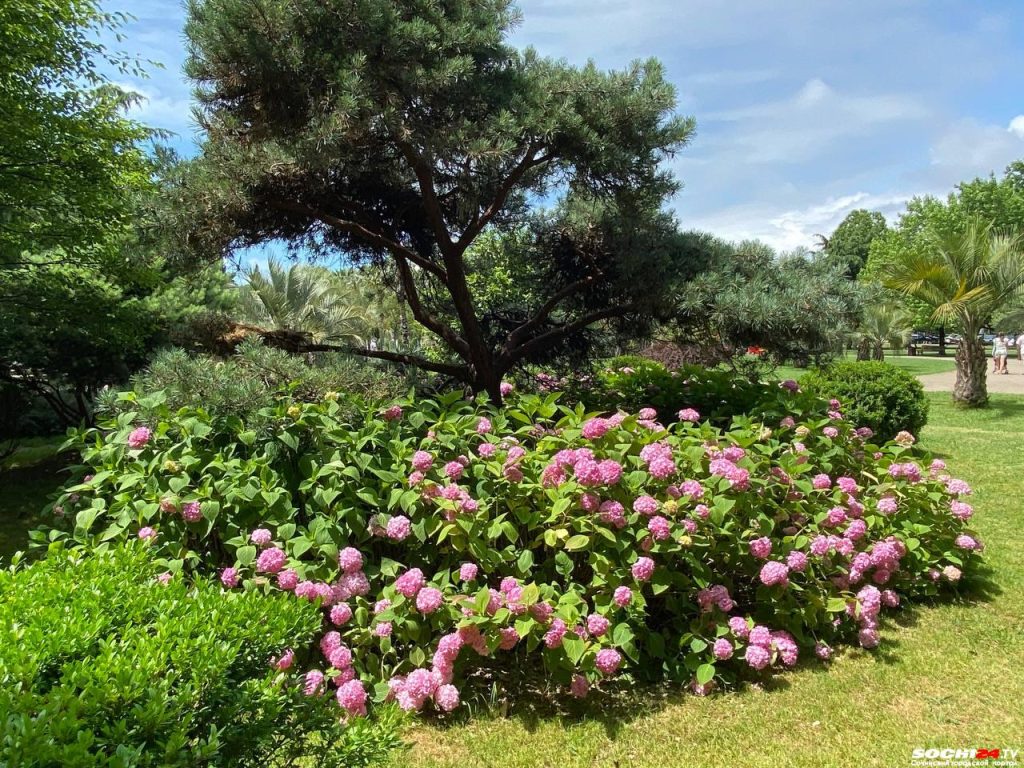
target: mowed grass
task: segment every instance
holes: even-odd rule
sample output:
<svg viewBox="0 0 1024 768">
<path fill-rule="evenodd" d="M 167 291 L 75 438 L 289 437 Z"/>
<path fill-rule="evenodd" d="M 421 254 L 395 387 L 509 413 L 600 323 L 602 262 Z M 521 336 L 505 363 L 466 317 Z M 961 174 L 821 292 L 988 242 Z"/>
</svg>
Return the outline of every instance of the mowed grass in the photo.
<svg viewBox="0 0 1024 768">
<path fill-rule="evenodd" d="M 528 703 L 515 706 L 506 718 L 479 713 L 452 723 L 420 722 L 406 734 L 411 747 L 393 757 L 395 767 L 498 766 L 502 768 L 602 766 L 715 766 L 811 768 L 909 765 L 914 747 L 1024 748 L 1024 516 L 1019 499 L 1024 488 L 1024 398 L 994 395 L 987 411 L 955 410 L 947 393 L 933 393 L 930 420 L 922 435 L 923 446 L 946 459 L 953 472 L 975 486 L 973 525 L 986 543 L 987 573 L 972 597 L 903 611 L 885 627 L 883 645 L 874 653 L 848 649 L 827 668 L 814 662 L 779 677 L 766 689 L 752 687 L 701 698 L 663 689 L 641 691 L 612 707 L 600 701 L 574 707 L 568 713 L 536 715 Z"/>
<path fill-rule="evenodd" d="M 955 369 L 955 361 L 951 356 L 942 358 L 935 356 L 918 356 L 894 355 L 886 353 L 885 362 L 905 370 L 914 375 L 923 375 L 951 371 Z M 809 369 L 803 369 L 790 366 L 779 366 L 776 371 L 776 376 L 781 379 L 798 379 Z M 855 360 L 855 355 L 848 352 L 844 359 L 851 361 Z"/>
</svg>

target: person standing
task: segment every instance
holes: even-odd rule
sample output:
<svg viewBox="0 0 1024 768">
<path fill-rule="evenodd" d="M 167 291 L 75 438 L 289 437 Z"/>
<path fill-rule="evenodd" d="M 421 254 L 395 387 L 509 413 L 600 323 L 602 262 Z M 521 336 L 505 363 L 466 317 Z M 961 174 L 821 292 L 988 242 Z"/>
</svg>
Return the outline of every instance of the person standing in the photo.
<svg viewBox="0 0 1024 768">
<path fill-rule="evenodd" d="M 1019 361 L 1024 361 L 1024 331 L 1017 335 L 1017 355 Z"/>
<path fill-rule="evenodd" d="M 993 344 L 993 348 L 994 374 L 1007 374 L 1006 370 L 1008 351 L 1008 341 L 1005 335 L 1001 333 L 995 337 Z"/>
</svg>

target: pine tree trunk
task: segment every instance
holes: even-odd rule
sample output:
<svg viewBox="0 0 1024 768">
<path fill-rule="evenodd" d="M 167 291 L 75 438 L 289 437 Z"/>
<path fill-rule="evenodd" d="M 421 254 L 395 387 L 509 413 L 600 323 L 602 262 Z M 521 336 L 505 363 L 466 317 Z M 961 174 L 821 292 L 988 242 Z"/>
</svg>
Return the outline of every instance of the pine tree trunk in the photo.
<svg viewBox="0 0 1024 768">
<path fill-rule="evenodd" d="M 986 375 L 987 363 L 984 344 L 975 336 L 965 334 L 965 339 L 958 345 L 955 357 L 956 365 L 956 380 L 953 392 L 953 398 L 955 403 L 969 407 L 981 407 L 987 404 L 988 400 Z"/>
</svg>

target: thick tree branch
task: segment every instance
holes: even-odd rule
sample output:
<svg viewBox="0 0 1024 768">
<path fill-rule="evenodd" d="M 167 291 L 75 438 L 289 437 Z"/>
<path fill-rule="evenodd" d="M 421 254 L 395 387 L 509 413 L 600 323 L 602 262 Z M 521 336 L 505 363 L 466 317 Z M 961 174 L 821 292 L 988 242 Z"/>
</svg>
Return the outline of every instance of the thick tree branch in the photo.
<svg viewBox="0 0 1024 768">
<path fill-rule="evenodd" d="M 502 374 L 509 370 L 513 365 L 527 356 L 543 351 L 556 343 L 568 335 L 601 320 L 624 315 L 636 309 L 636 304 L 629 304 L 614 307 L 610 307 L 594 312 L 545 332 L 502 354 L 499 360 L 499 369 Z"/>
<path fill-rule="evenodd" d="M 532 317 L 511 332 L 503 348 L 503 354 L 515 348 L 526 340 L 532 332 L 542 324 L 561 301 L 578 292 L 591 283 L 596 279 L 594 275 L 590 275 L 572 283 L 550 297 Z"/>
<path fill-rule="evenodd" d="M 471 381 L 470 372 L 468 366 L 443 363 L 430 360 L 419 356 L 381 350 L 371 350 L 353 347 L 340 349 L 345 352 L 364 357 L 411 365 L 426 370 L 443 374 L 467 383 Z"/>
<path fill-rule="evenodd" d="M 538 157 L 536 154 L 540 148 L 536 143 L 531 143 L 520 161 L 510 172 L 503 183 L 499 186 L 494 198 L 481 215 L 476 216 L 457 241 L 457 245 L 461 250 L 465 250 L 487 225 L 501 210 L 504 206 L 510 193 L 528 171 L 551 160 L 554 154 L 550 153 Z"/>
<path fill-rule="evenodd" d="M 443 267 L 382 233 L 358 222 L 341 218 L 304 204 L 285 200 L 276 200 L 269 203 L 279 210 L 306 215 L 334 228 L 358 236 L 368 242 L 391 252 L 396 258 L 403 257 L 430 273 L 438 277 L 443 281 L 447 281 L 447 274 Z"/>
<path fill-rule="evenodd" d="M 427 311 L 421 302 L 412 272 L 407 260 L 400 256 L 396 256 L 395 261 L 406 300 L 416 320 L 446 341 L 458 355 L 468 362 L 470 357 L 470 350 L 466 340 L 460 336 L 449 326 L 436 318 Z"/>
<path fill-rule="evenodd" d="M 442 253 L 447 254 L 453 245 L 444 214 L 441 208 L 433 178 L 433 171 L 429 165 L 410 143 L 401 139 L 396 139 L 396 144 L 402 153 L 416 177 L 428 219 L 432 226 Z"/>
</svg>

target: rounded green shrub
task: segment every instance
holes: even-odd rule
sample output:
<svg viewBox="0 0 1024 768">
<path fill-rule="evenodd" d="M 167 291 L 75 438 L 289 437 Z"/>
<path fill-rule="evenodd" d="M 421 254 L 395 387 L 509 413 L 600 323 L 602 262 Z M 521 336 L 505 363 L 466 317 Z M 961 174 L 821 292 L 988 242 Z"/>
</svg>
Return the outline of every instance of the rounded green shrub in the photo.
<svg viewBox="0 0 1024 768">
<path fill-rule="evenodd" d="M 82 551 L 58 551 L 29 567 L 0 571 L 0 766 L 124 766 L 267 765 L 272 757 L 286 764 L 298 757 L 317 756 L 332 765 L 365 766 L 380 760 L 397 741 L 393 711 L 346 729 L 339 726 L 336 707 L 328 696 L 309 696 L 271 661 L 312 641 L 321 626 L 319 611 L 309 603 L 254 591 L 233 593 L 203 578 L 188 585 L 180 576 L 158 575 L 151 558 L 140 544 L 84 555 Z"/>
<path fill-rule="evenodd" d="M 835 398 L 841 402 L 845 417 L 859 427 L 870 427 L 881 441 L 890 440 L 903 430 L 917 436 L 926 423 L 929 404 L 920 381 L 910 373 L 887 363 L 869 361 L 849 362 L 836 362 L 825 368 L 810 372 L 801 379 L 801 386 L 811 393 L 826 398 Z"/>
</svg>

